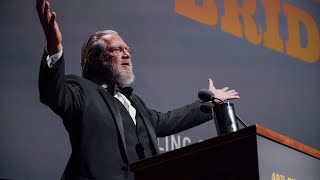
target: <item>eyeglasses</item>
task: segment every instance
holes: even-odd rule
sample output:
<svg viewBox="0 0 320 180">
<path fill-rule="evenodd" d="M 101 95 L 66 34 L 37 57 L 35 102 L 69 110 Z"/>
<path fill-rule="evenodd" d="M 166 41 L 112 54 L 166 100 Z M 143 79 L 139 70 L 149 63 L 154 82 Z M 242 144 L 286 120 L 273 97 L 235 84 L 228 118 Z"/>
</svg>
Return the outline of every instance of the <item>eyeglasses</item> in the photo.
<svg viewBox="0 0 320 180">
<path fill-rule="evenodd" d="M 113 56 L 122 55 L 126 54 L 124 53 L 131 55 L 132 55 L 132 51 L 128 48 L 130 47 L 126 47 L 121 46 L 117 47 L 109 47 L 108 50 L 109 54 Z"/>
</svg>

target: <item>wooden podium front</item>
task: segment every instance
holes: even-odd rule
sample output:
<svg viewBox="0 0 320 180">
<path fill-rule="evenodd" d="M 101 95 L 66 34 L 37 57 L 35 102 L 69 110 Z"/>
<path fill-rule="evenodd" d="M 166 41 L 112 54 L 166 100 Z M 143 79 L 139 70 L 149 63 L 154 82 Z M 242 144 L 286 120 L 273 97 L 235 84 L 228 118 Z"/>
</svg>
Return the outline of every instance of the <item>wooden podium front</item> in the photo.
<svg viewBox="0 0 320 180">
<path fill-rule="evenodd" d="M 314 149 L 270 130 L 259 125 L 255 125 L 235 132 L 223 135 L 198 143 L 179 149 L 158 155 L 135 163 L 131 164 L 131 169 L 135 174 L 135 180 L 224 180 L 320 180 L 320 151 Z"/>
</svg>

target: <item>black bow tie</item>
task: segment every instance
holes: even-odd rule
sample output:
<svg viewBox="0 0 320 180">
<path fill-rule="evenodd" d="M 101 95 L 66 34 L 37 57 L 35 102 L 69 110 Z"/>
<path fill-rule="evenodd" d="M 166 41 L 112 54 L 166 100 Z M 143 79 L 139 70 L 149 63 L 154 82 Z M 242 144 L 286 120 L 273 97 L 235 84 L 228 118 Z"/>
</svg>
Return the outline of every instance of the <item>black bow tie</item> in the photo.
<svg viewBox="0 0 320 180">
<path fill-rule="evenodd" d="M 126 87 L 122 88 L 119 88 L 119 92 L 127 97 L 130 97 L 133 91 L 133 88 L 131 87 Z"/>
<path fill-rule="evenodd" d="M 117 85 L 113 84 L 109 84 L 111 85 L 102 85 L 102 87 L 108 90 L 113 96 L 119 92 L 127 97 L 130 97 L 133 91 L 133 88 L 131 87 L 126 87 L 122 88 Z"/>
</svg>

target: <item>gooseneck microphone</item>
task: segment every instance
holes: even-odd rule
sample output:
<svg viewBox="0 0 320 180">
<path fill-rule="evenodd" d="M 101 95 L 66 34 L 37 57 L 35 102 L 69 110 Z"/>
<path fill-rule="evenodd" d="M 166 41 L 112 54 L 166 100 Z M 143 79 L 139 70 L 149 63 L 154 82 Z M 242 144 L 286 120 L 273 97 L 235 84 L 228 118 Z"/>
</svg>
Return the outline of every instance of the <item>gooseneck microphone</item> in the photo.
<svg viewBox="0 0 320 180">
<path fill-rule="evenodd" d="M 198 93 L 198 95 L 199 99 L 200 99 L 206 102 L 212 101 L 214 103 L 216 102 L 214 101 L 215 99 L 219 100 L 219 101 L 224 103 L 224 101 L 218 98 L 214 97 L 214 94 L 210 91 L 207 89 L 200 89 Z"/>
<path fill-rule="evenodd" d="M 204 101 L 200 106 L 200 110 L 205 113 L 211 113 L 215 112 L 214 114 L 214 118 L 218 135 L 222 135 L 223 134 L 237 131 L 239 129 L 237 121 L 238 119 L 244 127 L 248 126 L 236 115 L 233 103 L 228 102 L 224 102 L 223 100 L 216 98 L 212 92 L 206 89 L 202 89 L 198 91 L 198 98 Z M 219 103 L 215 102 L 214 100 L 218 100 L 221 102 Z"/>
</svg>

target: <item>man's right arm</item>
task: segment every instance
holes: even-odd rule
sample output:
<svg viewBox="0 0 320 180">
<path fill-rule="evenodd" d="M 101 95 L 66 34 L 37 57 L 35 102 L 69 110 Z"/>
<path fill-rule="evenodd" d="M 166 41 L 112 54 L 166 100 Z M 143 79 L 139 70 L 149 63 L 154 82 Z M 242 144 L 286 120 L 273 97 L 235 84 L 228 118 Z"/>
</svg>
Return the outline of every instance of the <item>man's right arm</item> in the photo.
<svg viewBox="0 0 320 180">
<path fill-rule="evenodd" d="M 38 86 L 39 84 L 40 101 L 48 106 L 56 113 L 60 116 L 65 119 L 65 118 L 70 119 L 74 112 L 78 112 L 81 108 L 82 104 L 82 93 L 81 89 L 79 85 L 73 82 L 67 80 L 65 75 L 64 54 L 55 62 L 56 63 L 49 68 L 47 58 L 49 53 L 45 50 L 41 61 L 40 68 Z"/>
<path fill-rule="evenodd" d="M 70 118 L 74 111 L 78 111 L 82 103 L 82 94 L 79 86 L 73 83 L 67 82 L 65 74 L 64 57 L 62 50 L 62 36 L 60 30 L 56 21 L 56 15 L 54 12 L 50 12 L 50 4 L 44 0 L 37 0 L 37 9 L 40 21 L 46 37 L 47 43 L 47 47 L 43 55 L 40 67 L 39 79 L 39 83 L 40 101 L 47 105 L 55 112 L 59 115 L 64 118 Z"/>
</svg>

